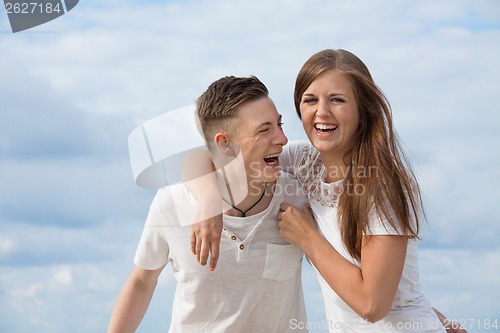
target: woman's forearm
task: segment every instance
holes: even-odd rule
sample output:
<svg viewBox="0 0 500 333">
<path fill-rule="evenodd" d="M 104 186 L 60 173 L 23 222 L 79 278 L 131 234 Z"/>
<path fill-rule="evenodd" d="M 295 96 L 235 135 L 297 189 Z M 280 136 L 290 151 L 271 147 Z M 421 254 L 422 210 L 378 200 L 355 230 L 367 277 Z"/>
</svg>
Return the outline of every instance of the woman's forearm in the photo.
<svg viewBox="0 0 500 333">
<path fill-rule="evenodd" d="M 310 235 L 307 240 L 302 243 L 303 250 L 328 284 L 359 316 L 370 322 L 375 322 L 386 316 L 391 308 L 399 283 L 404 263 L 406 241 L 402 239 L 393 239 L 389 236 L 382 239 L 373 240 L 380 244 L 370 244 L 373 254 L 362 253 L 362 268 L 353 264 L 340 255 L 320 233 L 316 232 Z M 393 251 L 392 255 L 383 260 L 384 253 Z"/>
</svg>

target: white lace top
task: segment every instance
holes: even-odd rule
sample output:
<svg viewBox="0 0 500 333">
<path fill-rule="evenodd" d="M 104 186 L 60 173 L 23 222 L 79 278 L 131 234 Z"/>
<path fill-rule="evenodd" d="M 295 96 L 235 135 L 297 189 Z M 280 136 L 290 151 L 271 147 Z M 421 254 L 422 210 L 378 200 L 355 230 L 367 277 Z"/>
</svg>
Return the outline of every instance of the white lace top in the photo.
<svg viewBox="0 0 500 333">
<path fill-rule="evenodd" d="M 374 324 L 368 324 L 351 309 L 333 290 L 317 271 L 317 275 L 324 297 L 328 328 L 332 332 L 445 332 L 436 315 L 430 303 L 422 294 L 419 279 L 418 256 L 418 241 L 409 239 L 405 263 L 401 279 L 390 313 L 381 321 Z M 319 230 L 340 255 L 360 268 L 361 263 L 349 255 L 342 242 L 337 214 L 339 197 L 343 190 L 343 180 L 330 183 L 323 182 L 325 170 L 321 156 L 309 142 L 289 142 L 280 157 L 280 163 L 282 168 L 295 176 L 307 195 Z M 369 230 L 366 234 L 375 235 L 397 235 L 401 234 L 386 221 L 380 218 L 375 214 L 369 214 Z"/>
<path fill-rule="evenodd" d="M 319 152 L 309 144 L 297 144 L 299 145 L 290 144 L 287 150 L 290 154 L 282 154 L 288 158 L 282 158 L 282 164 L 285 159 L 285 165 L 289 166 L 286 170 L 295 175 L 310 199 L 319 202 L 322 206 L 334 208 L 338 206 L 338 202 L 339 196 L 342 192 L 342 180 L 331 183 L 326 183 L 323 181 L 325 178 L 325 169 Z"/>
</svg>

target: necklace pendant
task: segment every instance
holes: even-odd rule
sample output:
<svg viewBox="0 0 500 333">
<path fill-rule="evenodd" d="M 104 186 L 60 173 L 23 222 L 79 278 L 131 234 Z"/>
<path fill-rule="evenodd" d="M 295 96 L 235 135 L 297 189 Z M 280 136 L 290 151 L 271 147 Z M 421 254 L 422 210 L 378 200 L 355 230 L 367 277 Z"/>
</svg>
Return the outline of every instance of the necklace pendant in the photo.
<svg viewBox="0 0 500 333">
<path fill-rule="evenodd" d="M 260 197 L 251 207 L 244 211 L 236 207 L 230 202 L 223 197 L 222 196 L 222 200 L 228 204 L 234 209 L 238 211 L 242 214 L 242 217 L 246 217 L 246 213 L 258 204 L 262 199 L 266 193 L 267 187 L 267 181 L 265 184 L 264 190 L 262 193 Z"/>
</svg>

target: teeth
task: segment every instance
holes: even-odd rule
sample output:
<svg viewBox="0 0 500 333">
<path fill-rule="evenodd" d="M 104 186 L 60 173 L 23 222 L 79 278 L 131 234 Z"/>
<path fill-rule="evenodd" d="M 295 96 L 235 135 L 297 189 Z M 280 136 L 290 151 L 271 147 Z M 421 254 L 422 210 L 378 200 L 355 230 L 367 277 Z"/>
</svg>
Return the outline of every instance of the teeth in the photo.
<svg viewBox="0 0 500 333">
<path fill-rule="evenodd" d="M 276 155 L 271 155 L 264 157 L 264 160 L 266 164 L 273 165 L 276 163 L 278 163 L 279 154 L 274 154 Z"/>
<path fill-rule="evenodd" d="M 323 124 L 316 124 L 315 127 L 318 130 L 333 130 L 337 128 L 338 127 L 337 125 Z"/>
</svg>

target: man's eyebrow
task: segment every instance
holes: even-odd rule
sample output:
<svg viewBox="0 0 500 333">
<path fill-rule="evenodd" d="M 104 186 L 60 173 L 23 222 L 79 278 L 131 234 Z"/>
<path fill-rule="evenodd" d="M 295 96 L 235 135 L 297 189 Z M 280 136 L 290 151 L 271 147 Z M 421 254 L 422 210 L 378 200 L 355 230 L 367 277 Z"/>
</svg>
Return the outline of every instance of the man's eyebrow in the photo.
<svg viewBox="0 0 500 333">
<path fill-rule="evenodd" d="M 272 125 L 273 123 L 269 121 L 262 123 L 255 128 L 259 128 L 265 126 Z M 280 114 L 279 113 L 278 122 L 279 123 L 280 123 L 282 119 L 282 115 Z"/>
</svg>

